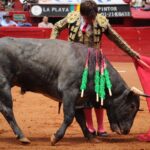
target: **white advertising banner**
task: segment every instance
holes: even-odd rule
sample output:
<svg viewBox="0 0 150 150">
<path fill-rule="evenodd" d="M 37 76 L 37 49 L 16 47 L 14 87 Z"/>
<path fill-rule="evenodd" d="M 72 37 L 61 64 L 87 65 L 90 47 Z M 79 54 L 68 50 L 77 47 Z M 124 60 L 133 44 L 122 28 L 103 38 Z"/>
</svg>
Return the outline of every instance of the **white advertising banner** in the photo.
<svg viewBox="0 0 150 150">
<path fill-rule="evenodd" d="M 43 16 L 56 17 L 62 17 L 66 16 L 69 12 L 76 10 L 76 7 L 72 7 L 71 5 L 60 5 L 54 4 L 56 5 L 52 5 L 46 4 L 48 5 L 37 4 L 39 5 L 33 5 L 31 8 L 31 15 L 34 16 L 39 17 Z M 111 17 L 130 17 L 131 15 L 130 10 L 130 6 L 128 5 L 99 5 L 98 8 L 98 12 L 104 15 L 104 16 Z"/>
<path fill-rule="evenodd" d="M 39 4 L 61 4 L 59 5 L 66 4 L 80 4 L 82 0 L 39 0 L 38 3 Z M 116 4 L 115 5 L 123 4 L 127 4 L 122 0 L 95 0 L 96 3 L 100 5 L 106 5 L 107 4 L 112 5 Z"/>
<path fill-rule="evenodd" d="M 62 17 L 66 16 L 69 12 L 74 11 L 79 11 L 79 5 L 81 1 L 82 0 L 39 0 L 38 2 L 40 3 L 32 4 L 31 11 L 31 15 L 34 16 L 39 17 L 43 16 L 56 17 Z M 123 1 L 124 0 L 95 0 L 98 5 L 98 12 L 104 15 L 104 16 L 111 17 L 130 17 L 131 15 L 130 10 L 130 6 Z"/>
</svg>

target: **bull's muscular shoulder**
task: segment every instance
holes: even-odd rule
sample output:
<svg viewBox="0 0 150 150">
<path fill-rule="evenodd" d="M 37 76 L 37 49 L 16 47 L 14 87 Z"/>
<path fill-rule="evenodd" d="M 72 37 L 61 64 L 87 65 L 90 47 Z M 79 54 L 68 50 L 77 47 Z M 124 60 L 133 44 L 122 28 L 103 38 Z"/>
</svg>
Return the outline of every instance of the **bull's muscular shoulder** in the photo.
<svg viewBox="0 0 150 150">
<path fill-rule="evenodd" d="M 109 22 L 107 18 L 101 14 L 97 14 L 96 19 L 96 20 L 100 27 L 102 27 L 103 30 L 106 30 L 108 26 Z"/>
<path fill-rule="evenodd" d="M 80 16 L 80 12 L 76 11 L 72 11 L 74 12 L 70 12 L 67 16 L 67 22 L 70 23 L 74 23 Z"/>
</svg>

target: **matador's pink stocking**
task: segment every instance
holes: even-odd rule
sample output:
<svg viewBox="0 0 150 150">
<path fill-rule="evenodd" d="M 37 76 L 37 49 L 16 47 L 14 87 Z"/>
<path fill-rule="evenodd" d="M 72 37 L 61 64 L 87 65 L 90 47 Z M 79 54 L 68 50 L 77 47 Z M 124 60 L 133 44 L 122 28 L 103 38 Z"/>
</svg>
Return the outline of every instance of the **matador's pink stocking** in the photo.
<svg viewBox="0 0 150 150">
<path fill-rule="evenodd" d="M 93 125 L 92 114 L 92 108 L 85 108 L 84 111 L 86 122 L 86 124 L 88 129 L 91 133 L 95 132 L 95 130 Z"/>
<path fill-rule="evenodd" d="M 97 123 L 98 127 L 97 131 L 101 133 L 102 132 L 104 132 L 103 119 L 104 121 L 104 109 L 100 108 L 99 109 L 95 109 L 95 111 L 97 119 Z"/>
</svg>

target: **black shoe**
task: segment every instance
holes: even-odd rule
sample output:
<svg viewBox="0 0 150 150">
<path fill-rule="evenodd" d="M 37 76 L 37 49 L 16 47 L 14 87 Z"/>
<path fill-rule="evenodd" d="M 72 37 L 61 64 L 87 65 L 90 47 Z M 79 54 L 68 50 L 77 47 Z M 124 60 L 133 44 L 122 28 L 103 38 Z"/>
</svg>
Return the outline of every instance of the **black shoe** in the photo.
<svg viewBox="0 0 150 150">
<path fill-rule="evenodd" d="M 96 136 L 96 131 L 92 132 L 89 132 L 94 136 Z"/>
<path fill-rule="evenodd" d="M 97 136 L 102 137 L 108 137 L 108 133 L 106 132 L 97 132 Z"/>
</svg>

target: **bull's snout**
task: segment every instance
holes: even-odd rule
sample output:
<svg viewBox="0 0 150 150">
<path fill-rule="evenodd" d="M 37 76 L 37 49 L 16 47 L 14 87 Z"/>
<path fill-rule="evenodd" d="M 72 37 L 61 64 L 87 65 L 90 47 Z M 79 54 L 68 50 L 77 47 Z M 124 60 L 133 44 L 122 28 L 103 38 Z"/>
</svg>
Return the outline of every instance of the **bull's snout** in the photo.
<svg viewBox="0 0 150 150">
<path fill-rule="evenodd" d="M 121 134 L 120 128 L 119 127 L 117 123 L 116 124 L 114 123 L 111 124 L 111 129 L 112 131 L 118 133 L 116 134 Z"/>
<path fill-rule="evenodd" d="M 121 133 L 125 135 L 126 135 L 131 131 L 127 129 L 123 129 L 125 130 L 121 130 Z"/>
<path fill-rule="evenodd" d="M 118 124 L 117 123 L 115 124 L 111 124 L 111 129 L 112 131 L 117 133 L 118 134 L 122 134 L 127 135 L 130 131 L 130 129 L 126 128 L 124 128 Z"/>
</svg>

